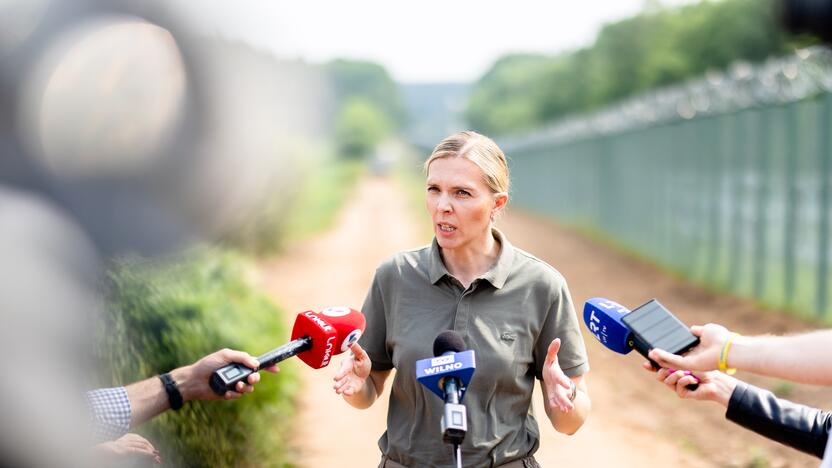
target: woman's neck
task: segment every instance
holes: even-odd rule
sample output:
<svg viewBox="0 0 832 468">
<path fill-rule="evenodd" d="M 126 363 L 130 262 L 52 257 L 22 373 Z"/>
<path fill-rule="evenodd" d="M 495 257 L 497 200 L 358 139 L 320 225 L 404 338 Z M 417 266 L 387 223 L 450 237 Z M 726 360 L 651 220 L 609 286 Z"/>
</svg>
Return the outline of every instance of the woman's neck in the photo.
<svg viewBox="0 0 832 468">
<path fill-rule="evenodd" d="M 488 271 L 498 258 L 500 250 L 500 244 L 494 237 L 490 229 L 485 237 L 480 241 L 469 244 L 456 249 L 441 249 L 442 255 L 446 267 L 451 274 L 461 282 L 466 289 L 477 277 Z"/>
</svg>

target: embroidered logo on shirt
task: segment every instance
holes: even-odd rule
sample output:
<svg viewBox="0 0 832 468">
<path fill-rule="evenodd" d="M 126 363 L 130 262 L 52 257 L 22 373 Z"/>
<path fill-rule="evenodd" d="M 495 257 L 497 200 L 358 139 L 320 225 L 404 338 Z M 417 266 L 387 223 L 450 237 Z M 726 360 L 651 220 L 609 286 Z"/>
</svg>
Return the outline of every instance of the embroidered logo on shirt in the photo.
<svg viewBox="0 0 832 468">
<path fill-rule="evenodd" d="M 500 337 L 501 340 L 505 341 L 510 343 L 516 340 L 517 337 L 515 333 L 509 332 L 503 332 Z"/>
</svg>

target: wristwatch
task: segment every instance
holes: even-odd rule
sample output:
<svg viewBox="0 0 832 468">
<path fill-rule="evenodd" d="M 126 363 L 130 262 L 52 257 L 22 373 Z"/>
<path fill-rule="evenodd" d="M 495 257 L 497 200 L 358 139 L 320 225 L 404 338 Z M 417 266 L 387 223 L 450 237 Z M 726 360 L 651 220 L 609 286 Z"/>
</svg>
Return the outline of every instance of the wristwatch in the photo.
<svg viewBox="0 0 832 468">
<path fill-rule="evenodd" d="M 175 382 L 169 373 L 165 373 L 159 376 L 163 384 L 168 397 L 171 410 L 179 410 L 184 404 L 183 398 Z"/>
</svg>

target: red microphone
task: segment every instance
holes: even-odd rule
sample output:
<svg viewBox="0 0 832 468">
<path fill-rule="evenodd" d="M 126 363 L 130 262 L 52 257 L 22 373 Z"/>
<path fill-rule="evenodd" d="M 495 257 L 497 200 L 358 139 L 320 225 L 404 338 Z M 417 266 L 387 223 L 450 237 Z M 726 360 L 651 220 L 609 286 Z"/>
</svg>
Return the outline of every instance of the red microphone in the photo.
<svg viewBox="0 0 832 468">
<path fill-rule="evenodd" d="M 310 311 L 301 312 L 297 315 L 292 332 L 292 341 L 257 358 L 261 366 L 255 370 L 238 363 L 232 363 L 213 372 L 208 384 L 216 394 L 222 395 L 236 387 L 237 382 L 245 379 L 252 373 L 296 355 L 308 365 L 316 369 L 327 366 L 333 356 L 344 352 L 359 339 L 365 328 L 366 322 L 362 313 L 349 307 L 329 307 L 320 312 Z"/>
</svg>

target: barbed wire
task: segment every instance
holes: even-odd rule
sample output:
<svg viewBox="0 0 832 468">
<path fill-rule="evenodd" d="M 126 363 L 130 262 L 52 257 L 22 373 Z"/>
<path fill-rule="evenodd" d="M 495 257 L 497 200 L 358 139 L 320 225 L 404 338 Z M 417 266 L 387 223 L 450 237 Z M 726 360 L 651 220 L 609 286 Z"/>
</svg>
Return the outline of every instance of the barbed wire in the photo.
<svg viewBox="0 0 832 468">
<path fill-rule="evenodd" d="M 530 133 L 502 138 L 499 143 L 507 151 L 515 151 L 535 146 L 554 144 L 601 136 L 678 121 L 730 113 L 750 108 L 787 104 L 832 91 L 832 51 L 826 47 L 816 46 L 797 50 L 793 55 L 770 59 L 760 64 L 753 65 L 746 62 L 736 62 L 723 72 L 709 71 L 703 76 L 682 84 L 660 88 L 623 101 L 592 113 L 562 119 Z"/>
</svg>

